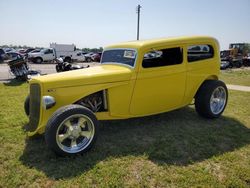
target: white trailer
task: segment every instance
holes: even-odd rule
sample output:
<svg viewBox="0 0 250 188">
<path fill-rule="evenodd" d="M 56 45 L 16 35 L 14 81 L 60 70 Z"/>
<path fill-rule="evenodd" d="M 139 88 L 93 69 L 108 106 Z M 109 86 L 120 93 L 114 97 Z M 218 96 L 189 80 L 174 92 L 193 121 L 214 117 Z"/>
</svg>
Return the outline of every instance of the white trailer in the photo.
<svg viewBox="0 0 250 188">
<path fill-rule="evenodd" d="M 56 54 L 56 57 L 61 57 L 65 59 L 65 60 L 70 62 L 75 55 L 76 47 L 74 44 L 63 44 L 51 43 L 50 46 L 50 48 L 53 48 Z"/>
</svg>

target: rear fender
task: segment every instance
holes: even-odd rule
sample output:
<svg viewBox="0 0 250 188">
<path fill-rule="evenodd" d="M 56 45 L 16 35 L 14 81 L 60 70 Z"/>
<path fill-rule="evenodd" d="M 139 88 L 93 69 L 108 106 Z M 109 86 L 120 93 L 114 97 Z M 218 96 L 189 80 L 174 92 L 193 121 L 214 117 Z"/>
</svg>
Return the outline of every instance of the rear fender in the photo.
<svg viewBox="0 0 250 188">
<path fill-rule="evenodd" d="M 195 98 L 197 94 L 199 91 L 199 90 L 204 83 L 208 80 L 218 80 L 218 76 L 214 75 L 211 75 L 207 77 L 200 85 L 197 89 L 193 98 Z"/>
</svg>

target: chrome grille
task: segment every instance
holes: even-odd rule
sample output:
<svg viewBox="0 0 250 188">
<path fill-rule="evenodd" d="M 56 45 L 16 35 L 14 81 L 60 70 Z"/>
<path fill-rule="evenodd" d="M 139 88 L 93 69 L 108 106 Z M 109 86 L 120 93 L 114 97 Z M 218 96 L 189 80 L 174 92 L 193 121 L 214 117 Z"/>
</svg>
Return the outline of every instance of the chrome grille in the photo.
<svg viewBox="0 0 250 188">
<path fill-rule="evenodd" d="M 30 87 L 30 106 L 29 111 L 30 109 L 29 122 L 28 131 L 35 131 L 38 125 L 39 121 L 40 114 L 40 110 L 41 92 L 40 85 L 38 84 L 31 84 Z"/>
</svg>

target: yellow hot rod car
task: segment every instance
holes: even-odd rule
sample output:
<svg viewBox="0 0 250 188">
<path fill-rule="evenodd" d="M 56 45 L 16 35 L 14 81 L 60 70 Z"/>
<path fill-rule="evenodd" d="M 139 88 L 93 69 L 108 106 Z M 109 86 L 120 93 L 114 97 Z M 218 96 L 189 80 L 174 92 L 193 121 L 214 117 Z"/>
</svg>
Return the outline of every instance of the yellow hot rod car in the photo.
<svg viewBox="0 0 250 188">
<path fill-rule="evenodd" d="M 25 102 L 25 107 L 26 113 L 29 117 L 29 124 L 27 128 L 29 136 L 45 133 L 45 139 L 48 146 L 58 155 L 73 155 L 87 151 L 93 146 L 98 134 L 98 120 L 122 119 L 150 115 L 169 111 L 186 106 L 194 100 L 196 111 L 202 116 L 208 118 L 216 118 L 220 116 L 224 110 L 227 104 L 228 92 L 224 83 L 218 79 L 220 65 L 219 48 L 218 41 L 210 37 L 196 36 L 194 37 L 188 37 L 168 38 L 153 40 L 135 41 L 117 44 L 105 48 L 102 55 L 100 66 L 37 77 L 30 80 L 30 92 Z"/>
</svg>

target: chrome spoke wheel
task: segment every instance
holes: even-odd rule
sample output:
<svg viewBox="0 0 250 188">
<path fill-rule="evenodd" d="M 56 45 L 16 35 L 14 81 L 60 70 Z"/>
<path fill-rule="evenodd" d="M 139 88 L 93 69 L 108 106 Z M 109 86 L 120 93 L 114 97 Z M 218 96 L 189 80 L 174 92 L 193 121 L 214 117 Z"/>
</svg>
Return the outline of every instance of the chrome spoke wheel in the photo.
<svg viewBox="0 0 250 188">
<path fill-rule="evenodd" d="M 222 112 L 223 111 L 226 104 L 227 99 L 227 95 L 226 91 L 224 87 L 219 86 L 219 87 L 216 88 L 213 92 L 210 99 L 210 108 L 212 113 L 214 114 L 218 114 Z"/>
<path fill-rule="evenodd" d="M 77 153 L 85 149 L 90 144 L 94 137 L 95 133 L 95 127 L 92 121 L 88 116 L 81 114 L 75 114 L 70 116 L 61 123 L 58 128 L 56 134 L 56 141 L 59 148 L 68 153 Z"/>
</svg>

